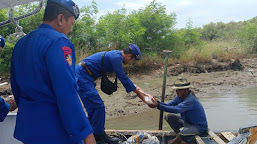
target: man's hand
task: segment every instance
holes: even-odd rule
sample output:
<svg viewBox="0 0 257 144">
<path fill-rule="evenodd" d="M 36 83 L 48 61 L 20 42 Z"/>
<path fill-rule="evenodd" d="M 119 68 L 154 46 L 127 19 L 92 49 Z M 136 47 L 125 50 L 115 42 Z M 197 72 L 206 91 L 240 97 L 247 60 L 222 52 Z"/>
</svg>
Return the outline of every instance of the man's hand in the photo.
<svg viewBox="0 0 257 144">
<path fill-rule="evenodd" d="M 92 133 L 89 135 L 83 140 L 84 144 L 96 144 L 96 143 L 93 133 Z"/>
<path fill-rule="evenodd" d="M 140 87 L 136 86 L 136 90 L 134 90 L 134 91 L 140 99 L 144 102 L 145 102 L 144 97 L 145 95 L 143 91 Z"/>
<path fill-rule="evenodd" d="M 152 108 L 156 108 L 159 104 L 156 98 L 153 96 L 153 98 L 151 99 L 153 103 L 152 104 L 148 104 L 149 107 Z"/>
<path fill-rule="evenodd" d="M 10 106 L 10 111 L 14 111 L 17 107 L 16 103 L 14 99 L 13 95 L 10 95 L 8 99 L 6 100 L 6 104 L 7 102 Z"/>
</svg>

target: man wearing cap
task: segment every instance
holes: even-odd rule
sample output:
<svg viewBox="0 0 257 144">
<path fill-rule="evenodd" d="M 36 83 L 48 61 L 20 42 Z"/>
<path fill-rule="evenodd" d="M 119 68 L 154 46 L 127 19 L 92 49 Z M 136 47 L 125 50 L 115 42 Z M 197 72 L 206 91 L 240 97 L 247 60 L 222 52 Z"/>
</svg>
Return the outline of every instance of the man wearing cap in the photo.
<svg viewBox="0 0 257 144">
<path fill-rule="evenodd" d="M 66 36 L 72 31 L 72 26 L 79 15 L 79 9 L 72 0 L 48 0 L 44 15 L 43 22 L 37 29 L 31 32 L 18 41 L 13 50 L 11 65 L 11 86 L 18 108 L 14 137 L 26 144 L 82 144 L 80 143 L 92 144 L 96 143 L 93 135 L 93 131 L 84 111 L 77 93 L 77 85 L 75 79 L 75 62 L 76 62 L 74 45 Z"/>
<path fill-rule="evenodd" d="M 75 69 L 77 82 L 79 87 L 78 92 L 83 103 L 87 111 L 89 120 L 91 124 L 94 131 L 94 135 L 97 142 L 102 143 L 106 142 L 107 143 L 117 143 L 119 139 L 110 137 L 105 134 L 105 106 L 97 90 L 96 90 L 94 82 L 97 78 L 102 77 L 103 72 L 115 73 L 117 77 L 121 82 L 125 88 L 128 93 L 134 91 L 138 96 L 138 97 L 144 101 L 143 97 L 144 97 L 142 92 L 140 92 L 139 88 L 135 86 L 125 73 L 123 69 L 122 64 L 131 64 L 136 60 L 140 60 L 141 56 L 140 50 L 136 44 L 130 44 L 126 49 L 125 47 L 122 51 L 118 50 L 114 50 L 105 52 L 99 52 L 88 57 L 83 60 L 77 65 Z M 102 73 L 102 60 L 104 68 Z"/>
<path fill-rule="evenodd" d="M 1 51 L 4 47 L 5 46 L 5 42 L 4 38 L 0 35 L 0 53 Z"/>
<path fill-rule="evenodd" d="M 177 134 L 176 138 L 170 141 L 169 144 L 177 143 L 181 143 L 183 144 L 185 143 L 190 144 L 194 139 L 195 135 L 198 135 L 204 133 L 208 131 L 208 127 L 206 117 L 203 106 L 201 104 L 198 100 L 196 96 L 188 89 L 192 87 L 186 78 L 178 78 L 176 82 L 172 88 L 176 90 L 177 95 L 170 103 L 166 104 L 162 102 L 157 101 L 156 98 L 153 104 L 149 104 L 149 107 L 156 108 L 162 111 L 169 112 L 169 114 L 167 114 L 165 118 L 171 127 L 176 133 Z M 180 113 L 180 116 L 173 114 L 175 113 Z"/>
</svg>

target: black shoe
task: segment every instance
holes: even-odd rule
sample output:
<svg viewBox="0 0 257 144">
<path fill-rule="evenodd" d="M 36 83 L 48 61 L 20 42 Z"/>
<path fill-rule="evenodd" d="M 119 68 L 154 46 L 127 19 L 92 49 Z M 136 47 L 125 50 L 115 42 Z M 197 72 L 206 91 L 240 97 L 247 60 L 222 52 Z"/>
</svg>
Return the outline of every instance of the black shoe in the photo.
<svg viewBox="0 0 257 144">
<path fill-rule="evenodd" d="M 94 135 L 95 137 L 96 143 L 99 144 L 107 144 L 105 143 L 112 144 L 118 144 L 119 140 L 117 137 L 112 137 L 108 136 L 105 132 L 102 134 L 98 135 Z"/>
</svg>

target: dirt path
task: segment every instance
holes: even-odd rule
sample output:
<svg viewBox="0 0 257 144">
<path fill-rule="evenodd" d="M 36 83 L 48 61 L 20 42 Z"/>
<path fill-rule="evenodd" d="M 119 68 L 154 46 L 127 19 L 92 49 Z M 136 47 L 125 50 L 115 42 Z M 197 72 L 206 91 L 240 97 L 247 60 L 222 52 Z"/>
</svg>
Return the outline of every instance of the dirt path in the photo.
<svg viewBox="0 0 257 144">
<path fill-rule="evenodd" d="M 186 77 L 191 83 L 195 87 L 191 90 L 193 90 L 198 98 L 199 98 L 211 95 L 215 93 L 222 93 L 234 91 L 250 87 L 257 87 L 257 58 L 250 59 L 239 60 L 244 68 L 243 70 L 239 70 L 233 71 L 231 66 L 231 62 L 216 62 L 206 65 L 196 64 L 180 65 L 182 64 L 172 65 L 168 67 L 168 72 L 166 83 L 167 83 L 166 90 L 165 100 L 169 101 L 173 99 L 176 93 L 171 89 L 171 85 L 173 84 L 177 77 Z M 98 80 L 96 88 L 98 89 L 101 96 L 105 104 L 106 108 L 106 119 L 127 115 L 131 115 L 137 113 L 142 113 L 150 108 L 140 100 L 133 92 L 128 94 L 126 92 L 124 88 L 119 81 L 119 87 L 117 92 L 110 96 L 105 94 L 101 92 L 99 84 L 100 80 Z M 140 75 L 129 76 L 134 83 L 152 95 L 157 97 L 157 99 L 161 100 L 163 77 L 163 68 L 158 69 L 160 70 L 155 70 L 148 74 Z M 0 96 L 8 96 L 11 92 L 10 85 L 0 87 Z"/>
</svg>

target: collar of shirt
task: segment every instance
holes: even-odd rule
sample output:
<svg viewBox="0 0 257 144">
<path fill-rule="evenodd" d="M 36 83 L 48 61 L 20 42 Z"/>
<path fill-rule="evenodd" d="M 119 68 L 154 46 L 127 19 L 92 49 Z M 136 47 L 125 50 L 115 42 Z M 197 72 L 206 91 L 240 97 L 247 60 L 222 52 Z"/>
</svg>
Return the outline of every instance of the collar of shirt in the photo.
<svg viewBox="0 0 257 144">
<path fill-rule="evenodd" d="M 48 28 L 54 30 L 54 28 L 53 28 L 48 24 L 41 24 L 40 23 L 39 28 Z"/>
</svg>

